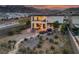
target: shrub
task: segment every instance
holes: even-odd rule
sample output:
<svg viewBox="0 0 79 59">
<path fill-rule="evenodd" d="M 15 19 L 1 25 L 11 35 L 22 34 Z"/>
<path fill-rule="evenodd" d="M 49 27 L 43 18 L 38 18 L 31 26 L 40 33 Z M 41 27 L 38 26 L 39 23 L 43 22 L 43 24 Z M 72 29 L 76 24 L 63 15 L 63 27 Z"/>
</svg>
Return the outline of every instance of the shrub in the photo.
<svg viewBox="0 0 79 59">
<path fill-rule="evenodd" d="M 64 54 L 68 54 L 69 53 L 69 49 L 65 48 L 63 51 Z"/>
<path fill-rule="evenodd" d="M 26 49 L 26 53 L 31 54 L 34 52 L 31 48 L 30 50 L 30 47 L 27 47 Z"/>
<path fill-rule="evenodd" d="M 36 49 L 36 47 L 34 47 L 33 50 L 34 52 Z"/>
<path fill-rule="evenodd" d="M 59 22 L 57 21 L 56 20 L 53 24 L 54 29 L 57 28 L 59 28 Z"/>
<path fill-rule="evenodd" d="M 5 43 L 1 43 L 0 46 L 2 48 L 7 48 L 9 46 Z"/>
<path fill-rule="evenodd" d="M 37 35 L 38 39 L 40 36 L 41 35 Z"/>
<path fill-rule="evenodd" d="M 56 48 L 53 46 L 51 46 L 50 49 L 53 50 Z"/>
<path fill-rule="evenodd" d="M 54 43 L 54 40 L 52 39 L 49 40 L 50 43 Z"/>
<path fill-rule="evenodd" d="M 40 43 L 39 45 L 38 43 L 37 48 L 41 48 L 42 47 Z"/>
<path fill-rule="evenodd" d="M 39 41 L 39 44 L 42 44 L 43 42 L 44 41 Z"/>
<path fill-rule="evenodd" d="M 45 52 L 41 50 L 40 49 L 39 54 L 43 54 Z"/>
<path fill-rule="evenodd" d="M 24 37 L 24 41 L 27 41 L 29 39 L 25 38 Z"/>
<path fill-rule="evenodd" d="M 9 35 L 13 35 L 15 33 L 13 31 L 9 31 L 8 34 Z"/>
<path fill-rule="evenodd" d="M 58 39 L 58 36 L 56 34 L 54 38 L 57 39 Z"/>
<path fill-rule="evenodd" d="M 49 40 L 49 38 L 46 38 L 46 40 Z"/>
<path fill-rule="evenodd" d="M 56 41 L 53 43 L 58 44 L 58 42 Z"/>
<path fill-rule="evenodd" d="M 42 36 L 40 36 L 39 39 L 42 40 Z"/>
<path fill-rule="evenodd" d="M 20 48 L 19 51 L 20 52 L 23 54 L 27 53 L 26 52 L 26 49 L 24 48 Z"/>
<path fill-rule="evenodd" d="M 30 47 L 27 47 L 27 50 L 30 50 Z"/>
</svg>

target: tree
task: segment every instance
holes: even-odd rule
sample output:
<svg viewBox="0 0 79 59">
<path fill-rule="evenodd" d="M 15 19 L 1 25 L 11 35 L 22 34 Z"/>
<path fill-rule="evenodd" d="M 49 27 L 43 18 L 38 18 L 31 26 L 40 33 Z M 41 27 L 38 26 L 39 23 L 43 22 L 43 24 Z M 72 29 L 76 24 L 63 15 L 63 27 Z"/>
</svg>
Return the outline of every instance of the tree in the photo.
<svg viewBox="0 0 79 59">
<path fill-rule="evenodd" d="M 67 31 L 67 26 L 64 22 L 61 26 L 61 31 L 64 35 Z"/>
<path fill-rule="evenodd" d="M 57 21 L 56 20 L 53 24 L 54 29 L 59 28 L 59 22 Z"/>
<path fill-rule="evenodd" d="M 31 23 L 31 21 L 29 19 L 26 23 L 26 25 L 30 25 Z"/>
</svg>

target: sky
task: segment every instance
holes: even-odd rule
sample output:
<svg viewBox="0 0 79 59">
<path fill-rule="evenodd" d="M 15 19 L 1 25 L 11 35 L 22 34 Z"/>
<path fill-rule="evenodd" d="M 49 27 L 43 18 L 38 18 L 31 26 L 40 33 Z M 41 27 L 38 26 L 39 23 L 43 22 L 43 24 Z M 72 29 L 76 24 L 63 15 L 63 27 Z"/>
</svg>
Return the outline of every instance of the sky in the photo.
<svg viewBox="0 0 79 59">
<path fill-rule="evenodd" d="M 40 8 L 45 9 L 45 8 L 52 9 L 61 9 L 70 8 L 74 8 L 79 7 L 79 5 L 32 5 L 32 7 L 38 8 L 42 9 Z"/>
</svg>

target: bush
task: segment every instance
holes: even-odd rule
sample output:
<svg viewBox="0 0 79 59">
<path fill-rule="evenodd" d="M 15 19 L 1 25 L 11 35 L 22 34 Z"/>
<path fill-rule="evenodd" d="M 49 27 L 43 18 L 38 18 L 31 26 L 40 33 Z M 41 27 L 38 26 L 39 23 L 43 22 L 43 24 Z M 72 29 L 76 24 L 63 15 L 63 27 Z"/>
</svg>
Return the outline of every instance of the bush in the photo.
<svg viewBox="0 0 79 59">
<path fill-rule="evenodd" d="M 42 36 L 40 36 L 39 39 L 42 40 Z"/>
<path fill-rule="evenodd" d="M 9 31 L 8 34 L 9 35 L 13 35 L 15 33 L 13 31 Z"/>
<path fill-rule="evenodd" d="M 24 37 L 24 41 L 27 41 L 29 39 L 25 38 Z"/>
<path fill-rule="evenodd" d="M 56 41 L 53 43 L 58 44 L 58 42 Z"/>
<path fill-rule="evenodd" d="M 53 24 L 54 29 L 57 28 L 59 28 L 59 22 L 57 21 L 56 20 Z"/>
<path fill-rule="evenodd" d="M 43 42 L 44 41 L 39 41 L 39 44 L 42 44 Z"/>
<path fill-rule="evenodd" d="M 37 35 L 38 39 L 40 36 L 41 35 Z"/>
<path fill-rule="evenodd" d="M 37 50 L 36 49 L 36 47 L 33 47 L 33 51 Z"/>
<path fill-rule="evenodd" d="M 51 46 L 50 49 L 53 50 L 56 48 L 53 46 Z"/>
<path fill-rule="evenodd" d="M 37 48 L 41 48 L 42 47 L 40 43 L 39 45 L 38 43 Z"/>
<path fill-rule="evenodd" d="M 5 43 L 1 43 L 0 46 L 2 48 L 7 48 L 9 46 Z"/>
<path fill-rule="evenodd" d="M 39 54 L 43 54 L 45 52 L 41 50 L 40 49 Z"/>
<path fill-rule="evenodd" d="M 7 54 L 10 50 L 10 48 L 8 48 L 8 43 L 0 43 L 0 54 Z"/>
<path fill-rule="evenodd" d="M 10 30 L 8 33 L 8 35 L 11 35 L 18 34 L 22 31 L 19 29 L 12 29 L 14 30 Z"/>
<path fill-rule="evenodd" d="M 58 39 L 58 36 L 56 34 L 54 38 L 57 39 Z"/>
<path fill-rule="evenodd" d="M 69 52 L 69 51 L 66 47 L 63 51 L 64 54 L 68 54 Z"/>
<path fill-rule="evenodd" d="M 50 43 L 54 43 L 54 40 L 52 39 L 49 40 Z"/>
<path fill-rule="evenodd" d="M 29 47 L 26 48 L 26 53 L 31 54 L 35 52 Z"/>
<path fill-rule="evenodd" d="M 49 38 L 46 38 L 46 40 L 49 40 Z"/>
<path fill-rule="evenodd" d="M 19 51 L 20 52 L 23 54 L 27 53 L 26 52 L 26 49 L 24 48 L 20 48 Z"/>
<path fill-rule="evenodd" d="M 49 50 L 45 50 L 47 51 L 44 53 L 48 54 L 49 52 Z"/>
</svg>

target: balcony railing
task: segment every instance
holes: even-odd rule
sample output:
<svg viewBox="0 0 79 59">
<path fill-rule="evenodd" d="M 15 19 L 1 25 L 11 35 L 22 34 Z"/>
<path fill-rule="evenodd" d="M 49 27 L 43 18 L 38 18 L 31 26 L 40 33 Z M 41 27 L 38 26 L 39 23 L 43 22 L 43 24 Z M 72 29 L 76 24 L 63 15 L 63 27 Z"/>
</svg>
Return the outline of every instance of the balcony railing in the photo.
<svg viewBox="0 0 79 59">
<path fill-rule="evenodd" d="M 31 20 L 34 21 L 46 22 L 46 20 Z"/>
</svg>

